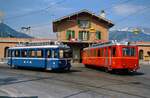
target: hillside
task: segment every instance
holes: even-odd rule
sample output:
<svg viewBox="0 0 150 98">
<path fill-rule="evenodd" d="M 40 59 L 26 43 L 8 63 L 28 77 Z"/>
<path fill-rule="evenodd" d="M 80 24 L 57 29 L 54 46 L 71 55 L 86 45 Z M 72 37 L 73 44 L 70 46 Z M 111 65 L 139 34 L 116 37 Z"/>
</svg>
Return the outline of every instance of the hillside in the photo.
<svg viewBox="0 0 150 98">
<path fill-rule="evenodd" d="M 32 38 L 32 37 L 26 34 L 18 32 L 19 31 L 16 31 L 7 25 L 3 23 L 0 23 L 0 37 L 4 37 L 5 39 L 5 37 L 16 38 Z"/>
<path fill-rule="evenodd" d="M 109 34 L 109 40 L 113 40 L 124 41 L 141 41 L 150 42 L 150 36 L 149 32 L 145 33 L 147 32 L 142 32 L 142 31 L 137 34 L 134 33 L 130 31 L 125 31 L 113 30 L 115 31 L 110 31 Z"/>
</svg>

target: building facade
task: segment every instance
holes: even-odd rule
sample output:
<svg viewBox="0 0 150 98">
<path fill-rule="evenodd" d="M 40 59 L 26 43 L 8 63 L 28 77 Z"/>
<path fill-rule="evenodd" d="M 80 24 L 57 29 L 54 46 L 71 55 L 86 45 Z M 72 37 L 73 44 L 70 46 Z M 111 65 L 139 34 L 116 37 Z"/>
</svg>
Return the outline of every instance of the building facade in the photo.
<svg viewBox="0 0 150 98">
<path fill-rule="evenodd" d="M 17 45 L 16 44 L 23 42 L 24 43 L 25 42 L 29 42 L 30 39 L 24 38 L 0 38 L 0 53 L 1 51 L 0 57 L 0 61 L 6 60 L 5 59 L 8 55 L 8 49 L 9 47 L 13 47 Z"/>
<path fill-rule="evenodd" d="M 64 43 L 68 45 L 72 48 L 73 52 L 73 62 L 81 62 L 81 52 L 83 49 L 83 48 L 88 46 L 93 43 L 101 41 L 108 41 L 109 37 L 109 33 L 108 32 L 109 28 L 110 28 L 115 25 L 109 20 L 103 17 L 99 16 L 96 15 L 86 10 L 82 10 L 82 11 L 77 12 L 67 16 L 65 16 L 61 18 L 54 21 L 53 22 L 53 31 L 56 32 L 57 36 L 57 40 Z"/>
<path fill-rule="evenodd" d="M 136 45 L 138 45 L 139 56 L 139 60 L 146 61 L 150 61 L 150 42 L 136 42 Z"/>
</svg>

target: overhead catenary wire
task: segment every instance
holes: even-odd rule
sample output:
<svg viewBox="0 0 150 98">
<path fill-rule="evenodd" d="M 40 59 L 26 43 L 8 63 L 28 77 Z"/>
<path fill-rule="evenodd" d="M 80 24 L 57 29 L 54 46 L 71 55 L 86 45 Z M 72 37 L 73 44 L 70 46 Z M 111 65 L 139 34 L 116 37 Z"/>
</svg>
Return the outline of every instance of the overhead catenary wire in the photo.
<svg viewBox="0 0 150 98">
<path fill-rule="evenodd" d="M 129 17 L 134 16 L 134 15 L 139 14 L 146 10 L 150 8 L 150 6 L 146 6 L 148 7 L 144 7 L 143 9 L 140 9 L 136 11 L 135 12 L 128 15 L 120 19 L 116 20 L 116 23 L 119 24 L 124 21 L 128 19 Z M 138 12 L 139 13 L 137 13 L 137 12 Z"/>
<path fill-rule="evenodd" d="M 4 20 L 9 20 L 23 17 L 30 15 L 37 14 L 40 12 L 42 12 L 52 7 L 53 7 L 53 5 L 64 3 L 64 1 L 65 1 L 67 0 L 62 0 L 57 2 L 56 2 L 49 6 L 41 9 L 40 10 L 32 11 L 29 12 L 21 15 L 19 15 L 12 17 L 8 17 Z M 41 23 L 43 24 L 32 25 L 29 27 L 35 28 L 41 26 L 50 25 L 50 22 L 46 22 L 48 23 L 43 23 L 45 24 Z M 113 4 L 112 6 L 104 8 L 104 10 L 110 10 L 114 7 L 118 6 L 118 2 L 117 4 Z M 124 1 L 119 3 L 119 4 L 123 4 L 127 3 L 131 1 L 134 1 L 132 0 L 126 0 Z M 131 15 L 127 16 L 123 18 L 118 20 L 119 22 L 123 20 L 123 21 L 127 20 L 127 18 Z M 137 14 L 139 13 L 134 13 Z M 132 14 L 131 16 L 133 16 Z M 117 21 L 117 23 L 118 23 L 118 22 Z"/>
<path fill-rule="evenodd" d="M 115 3 L 113 6 L 104 8 L 104 10 L 108 10 L 116 6 L 119 6 L 118 5 L 118 2 L 117 5 Z M 126 0 L 124 1 L 119 3 L 120 4 L 125 4 L 133 0 Z M 35 28 L 39 26 L 42 26 L 42 24 L 40 24 L 31 26 L 33 28 Z M 49 23 L 44 23 L 44 26 L 47 25 L 51 24 Z M 58 3 L 61 3 L 66 0 L 63 0 Z M 48 7 L 46 8 L 44 9 L 46 9 L 50 8 Z"/>
<path fill-rule="evenodd" d="M 57 2 L 56 2 L 49 6 L 38 10 L 28 12 L 23 14 L 10 17 L 5 18 L 5 20 L 12 20 L 17 18 L 21 18 L 27 16 L 40 13 L 41 12 L 43 12 L 48 9 L 53 7 L 53 5 L 64 3 L 64 2 L 68 0 L 62 0 Z"/>
<path fill-rule="evenodd" d="M 119 5 L 118 4 L 119 3 L 116 4 L 111 5 L 113 6 L 107 7 L 101 10 L 107 11 L 110 10 L 115 7 Z M 121 4 L 125 4 L 134 0 L 124 0 L 126 1 L 119 2 L 120 5 Z M 99 13 L 100 11 L 99 10 L 94 13 Z M 107 14 L 109 14 L 108 12 Z"/>
</svg>

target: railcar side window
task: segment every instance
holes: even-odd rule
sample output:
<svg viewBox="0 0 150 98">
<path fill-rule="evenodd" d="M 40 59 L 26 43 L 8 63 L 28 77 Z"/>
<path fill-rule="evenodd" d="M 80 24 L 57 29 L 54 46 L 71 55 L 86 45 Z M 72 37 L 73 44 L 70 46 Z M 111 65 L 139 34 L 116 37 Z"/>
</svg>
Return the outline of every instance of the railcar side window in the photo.
<svg viewBox="0 0 150 98">
<path fill-rule="evenodd" d="M 98 57 L 102 56 L 99 54 L 101 54 L 101 50 L 99 49 L 98 50 L 98 54 L 97 52 Z"/>
<path fill-rule="evenodd" d="M 111 53 L 114 58 L 116 55 L 116 48 L 114 46 L 111 50 Z"/>
<path fill-rule="evenodd" d="M 27 51 L 26 50 L 22 50 L 21 53 L 22 57 L 27 57 Z"/>
<path fill-rule="evenodd" d="M 135 48 L 126 48 L 128 47 L 122 49 L 123 55 L 124 56 L 135 56 Z"/>
<path fill-rule="evenodd" d="M 13 58 L 14 56 L 15 58 L 15 51 L 13 49 L 11 54 Z"/>
<path fill-rule="evenodd" d="M 88 58 L 89 56 L 90 58 L 91 54 L 90 50 L 87 50 L 88 54 Z"/>
<path fill-rule="evenodd" d="M 11 50 L 9 50 L 8 53 L 8 57 L 11 57 Z"/>
<path fill-rule="evenodd" d="M 97 55 L 97 51 L 98 50 L 94 49 L 94 55 L 92 56 L 96 57 Z"/>
<path fill-rule="evenodd" d="M 37 53 L 37 57 L 39 58 L 43 57 L 43 51 L 42 50 L 38 50 Z"/>
<path fill-rule="evenodd" d="M 131 48 L 131 56 L 135 56 L 135 52 L 136 54 L 135 49 L 135 48 Z"/>
<path fill-rule="evenodd" d="M 51 56 L 51 50 L 47 50 L 47 57 L 50 58 Z"/>
<path fill-rule="evenodd" d="M 29 57 L 35 57 L 35 51 L 33 50 L 29 50 Z"/>
<path fill-rule="evenodd" d="M 100 55 L 101 57 L 104 56 L 104 49 L 102 47 Z"/>
<path fill-rule="evenodd" d="M 15 57 L 19 57 L 20 55 L 20 51 L 19 50 L 15 50 L 15 54 L 14 55 Z"/>
<path fill-rule="evenodd" d="M 58 52 L 57 52 L 54 50 L 52 50 L 52 55 L 51 53 L 52 57 L 53 58 L 57 58 L 58 56 Z"/>
</svg>

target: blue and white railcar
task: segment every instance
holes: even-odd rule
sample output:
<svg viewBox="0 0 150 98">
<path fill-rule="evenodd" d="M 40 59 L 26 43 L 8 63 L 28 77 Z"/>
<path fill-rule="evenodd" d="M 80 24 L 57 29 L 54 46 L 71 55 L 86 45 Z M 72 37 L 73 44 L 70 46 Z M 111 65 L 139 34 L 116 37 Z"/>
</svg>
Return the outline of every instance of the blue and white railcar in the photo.
<svg viewBox="0 0 150 98">
<path fill-rule="evenodd" d="M 63 45 L 47 45 L 45 46 L 27 46 L 17 47 L 13 47 L 8 49 L 8 65 L 13 68 L 24 67 L 42 68 L 46 69 L 47 70 L 70 70 L 71 65 L 70 60 L 71 62 L 71 56 L 72 52 L 69 46 Z"/>
</svg>

